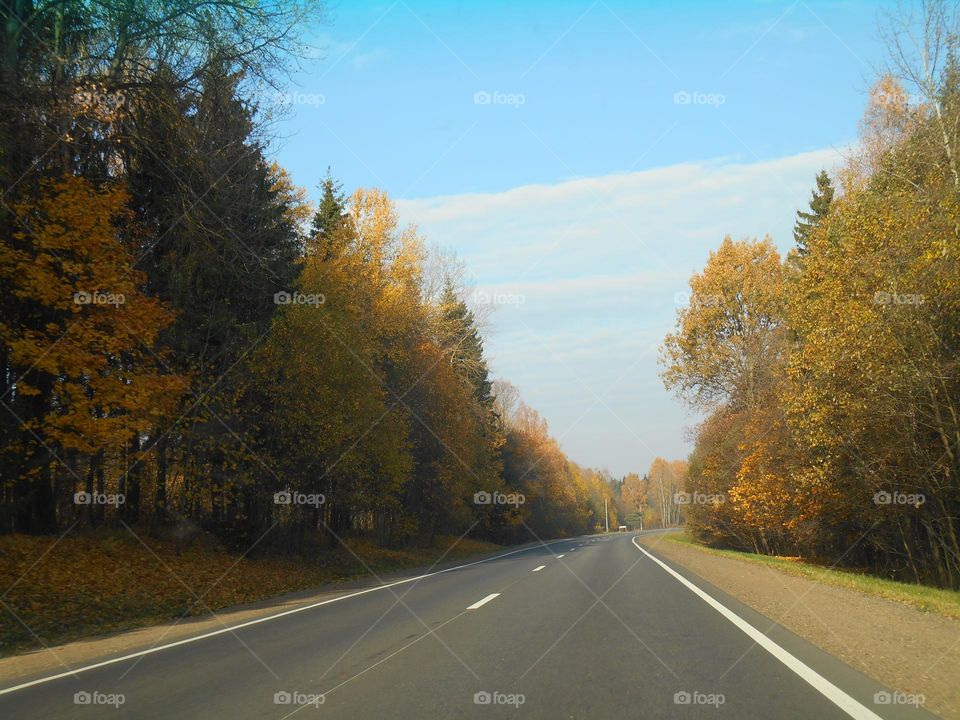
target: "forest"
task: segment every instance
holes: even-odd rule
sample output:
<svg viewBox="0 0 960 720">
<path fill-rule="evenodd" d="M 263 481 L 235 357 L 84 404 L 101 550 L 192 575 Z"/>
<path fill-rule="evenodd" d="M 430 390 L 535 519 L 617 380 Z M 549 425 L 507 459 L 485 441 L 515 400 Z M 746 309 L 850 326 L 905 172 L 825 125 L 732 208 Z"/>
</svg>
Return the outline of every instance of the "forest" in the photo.
<svg viewBox="0 0 960 720">
<path fill-rule="evenodd" d="M 184 542 L 198 532 L 211 533 L 236 553 L 305 554 L 339 546 L 346 535 L 361 534 L 386 547 L 432 542 L 439 533 L 507 543 L 590 532 L 601 525 L 614 489 L 604 475 L 569 461 L 537 412 L 523 403 L 516 388 L 489 376 L 479 318 L 467 303 L 458 262 L 411 227 L 400 227 L 392 199 L 380 188 L 345 191 L 330 173 L 318 168 L 318 205 L 270 157 L 271 132 L 283 110 L 270 101 L 303 51 L 299 30 L 322 15 L 313 1 L 271 3 L 20 0 L 0 5 L 0 124 L 3 152 L 0 158 L 0 359 L 4 376 L 0 429 L 0 533 L 59 534 L 106 526 Z"/>
<path fill-rule="evenodd" d="M 809 208 L 797 214 L 793 248 L 783 257 L 772 239 L 725 239 L 690 281 L 691 303 L 678 312 L 676 329 L 666 337 L 662 350 L 663 380 L 702 415 L 689 462 L 687 528 L 710 545 L 772 555 L 799 556 L 824 564 L 953 589 L 960 588 L 960 371 L 960 224 L 958 154 L 960 138 L 960 72 L 953 34 L 947 33 L 942 5 L 934 5 L 920 42 L 920 62 L 914 62 L 903 32 L 890 31 L 891 69 L 873 85 L 860 126 L 860 140 L 833 174 L 819 173 Z"/>
</svg>

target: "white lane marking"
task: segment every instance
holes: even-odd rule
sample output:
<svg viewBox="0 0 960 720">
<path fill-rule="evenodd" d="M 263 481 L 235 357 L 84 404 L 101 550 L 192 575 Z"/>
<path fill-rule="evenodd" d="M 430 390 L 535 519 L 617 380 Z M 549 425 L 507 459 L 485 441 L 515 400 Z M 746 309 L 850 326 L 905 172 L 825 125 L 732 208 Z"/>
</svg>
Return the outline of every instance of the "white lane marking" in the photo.
<svg viewBox="0 0 960 720">
<path fill-rule="evenodd" d="M 640 546 L 635 538 L 631 541 L 642 552 L 717 611 L 772 655 L 851 717 L 857 720 L 883 720 L 880 716 L 843 691 L 740 617 L 735 613 Z"/>
<path fill-rule="evenodd" d="M 493 593 L 489 595 L 471 605 L 466 608 L 468 610 L 473 610 L 477 609 L 494 599 L 500 595 L 500 593 Z"/>
<path fill-rule="evenodd" d="M 192 637 L 131 653 L 123 656 L 76 668 L 71 671 L 59 673 L 9 687 L 0 689 L 0 696 L 19 690 L 106 666 L 230 632 L 322 606 L 400 585 L 485 563 L 525 551 L 537 549 L 537 545 L 529 548 L 523 548 L 450 568 L 376 586 L 348 594 L 321 601 L 275 614 L 241 623 Z M 542 543 L 540 547 L 566 542 L 570 540 L 559 540 Z"/>
<path fill-rule="evenodd" d="M 547 566 L 543 565 L 540 565 L 531 572 L 538 572 L 545 568 Z"/>
<path fill-rule="evenodd" d="M 563 558 L 564 556 L 564 554 L 560 554 L 555 557 L 558 559 Z"/>
</svg>

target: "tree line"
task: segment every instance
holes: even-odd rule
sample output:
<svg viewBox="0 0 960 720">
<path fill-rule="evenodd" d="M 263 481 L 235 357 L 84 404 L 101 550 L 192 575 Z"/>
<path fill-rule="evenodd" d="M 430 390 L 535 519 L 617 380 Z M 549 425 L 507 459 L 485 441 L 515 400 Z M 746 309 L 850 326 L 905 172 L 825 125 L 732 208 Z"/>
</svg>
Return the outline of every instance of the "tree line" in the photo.
<svg viewBox="0 0 960 720">
<path fill-rule="evenodd" d="M 665 339 L 662 356 L 664 381 L 704 413 L 689 462 L 688 527 L 708 543 L 763 553 L 797 555 L 911 581 L 960 589 L 960 268 L 960 175 L 956 169 L 960 137 L 960 67 L 956 54 L 955 14 L 947 3 L 926 3 L 923 32 L 910 34 L 903 26 L 891 25 L 886 35 L 892 51 L 891 69 L 872 87 L 861 127 L 861 141 L 834 174 L 819 173 L 810 207 L 796 218 L 793 249 L 782 258 L 772 240 L 724 240 L 690 281 L 691 303 L 678 311 L 676 330 Z"/>
<path fill-rule="evenodd" d="M 0 411 L 0 532 L 53 533 L 100 525 L 123 525 L 182 539 L 202 529 L 240 550 L 300 553 L 337 545 L 347 533 L 366 533 L 384 546 L 433 541 L 438 534 L 468 535 L 509 542 L 592 531 L 600 525 L 613 489 L 600 473 L 568 461 L 540 416 L 520 401 L 515 387 L 489 379 L 481 332 L 453 260 L 428 245 L 413 227 L 400 227 L 392 200 L 378 188 L 345 193 L 328 171 L 316 208 L 269 155 L 269 129 L 276 110 L 260 101 L 301 51 L 298 32 L 321 11 L 311 0 L 272 3 L 16 0 L 0 6 L 0 182 L 5 190 L 0 205 L 0 363 L 5 379 Z"/>
</svg>

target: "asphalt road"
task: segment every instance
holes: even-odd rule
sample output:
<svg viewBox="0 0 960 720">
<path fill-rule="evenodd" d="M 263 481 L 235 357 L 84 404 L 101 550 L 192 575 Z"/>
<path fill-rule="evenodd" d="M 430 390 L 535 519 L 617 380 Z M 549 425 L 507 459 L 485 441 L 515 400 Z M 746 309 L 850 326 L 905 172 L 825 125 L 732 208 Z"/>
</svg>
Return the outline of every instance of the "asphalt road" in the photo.
<svg viewBox="0 0 960 720">
<path fill-rule="evenodd" d="M 0 691 L 0 718 L 225 718 L 349 718 L 424 719 L 433 718 L 717 718 L 757 719 L 928 718 L 933 716 L 909 706 L 874 702 L 885 689 L 684 570 L 644 553 L 626 533 L 552 542 L 379 589 L 344 592 L 338 600 L 138 656 L 89 668 L 61 678 L 27 677 Z"/>
</svg>

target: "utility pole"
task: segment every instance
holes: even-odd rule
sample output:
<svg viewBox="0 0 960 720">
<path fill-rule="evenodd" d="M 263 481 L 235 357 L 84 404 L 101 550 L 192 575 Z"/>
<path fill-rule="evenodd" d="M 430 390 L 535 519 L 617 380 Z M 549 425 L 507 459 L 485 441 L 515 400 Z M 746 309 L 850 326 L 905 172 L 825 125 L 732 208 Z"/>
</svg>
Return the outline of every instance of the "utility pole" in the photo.
<svg viewBox="0 0 960 720">
<path fill-rule="evenodd" d="M 607 506 L 607 498 L 604 498 L 605 506 L 605 529 L 608 534 L 609 532 L 609 524 Z"/>
</svg>

